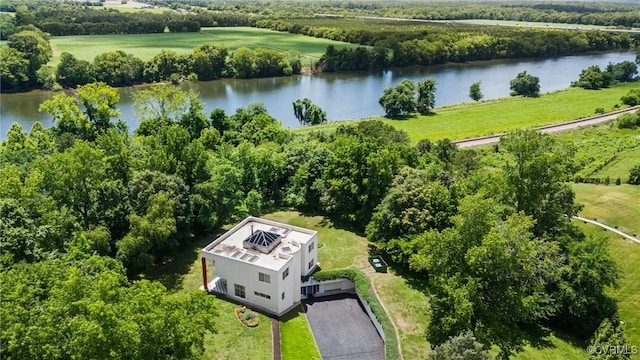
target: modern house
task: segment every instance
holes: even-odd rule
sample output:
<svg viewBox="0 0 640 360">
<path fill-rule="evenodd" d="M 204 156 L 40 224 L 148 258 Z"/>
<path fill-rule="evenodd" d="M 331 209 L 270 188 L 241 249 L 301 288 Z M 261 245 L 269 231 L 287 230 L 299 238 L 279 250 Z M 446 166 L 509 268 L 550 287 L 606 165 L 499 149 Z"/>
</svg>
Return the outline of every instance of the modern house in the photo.
<svg viewBox="0 0 640 360">
<path fill-rule="evenodd" d="M 306 287 L 302 287 L 302 278 L 311 274 L 317 266 L 317 232 L 302 228 L 254 217 L 248 217 L 202 249 L 203 282 L 205 291 L 216 293 L 276 315 L 282 315 L 300 303 L 302 298 L 307 292 Z M 210 264 L 215 267 L 215 278 L 209 282 L 207 278 L 207 268 Z M 314 291 L 313 285 L 310 291 Z"/>
</svg>

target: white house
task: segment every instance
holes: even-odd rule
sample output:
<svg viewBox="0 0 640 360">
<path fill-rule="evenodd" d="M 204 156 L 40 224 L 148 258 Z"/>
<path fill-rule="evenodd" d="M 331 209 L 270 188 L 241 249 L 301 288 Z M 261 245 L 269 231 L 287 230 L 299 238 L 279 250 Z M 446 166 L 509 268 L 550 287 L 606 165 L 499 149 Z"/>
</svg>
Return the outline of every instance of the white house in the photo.
<svg viewBox="0 0 640 360">
<path fill-rule="evenodd" d="M 312 274 L 317 265 L 317 232 L 302 228 L 254 217 L 248 217 L 208 245 L 202 250 L 203 281 L 205 290 L 224 295 L 241 303 L 247 304 L 279 316 L 285 313 L 301 301 L 301 291 L 302 277 Z M 210 283 L 207 278 L 207 265 L 214 265 L 216 277 Z"/>
</svg>

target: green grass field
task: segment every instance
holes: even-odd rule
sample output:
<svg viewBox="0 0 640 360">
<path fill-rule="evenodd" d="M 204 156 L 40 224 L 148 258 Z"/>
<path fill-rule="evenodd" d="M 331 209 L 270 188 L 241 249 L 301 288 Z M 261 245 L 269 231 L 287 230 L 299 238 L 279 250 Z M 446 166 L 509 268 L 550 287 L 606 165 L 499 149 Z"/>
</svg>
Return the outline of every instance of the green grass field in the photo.
<svg viewBox="0 0 640 360">
<path fill-rule="evenodd" d="M 640 163 L 640 145 L 633 149 L 622 152 L 616 156 L 616 160 L 606 166 L 601 170 L 597 172 L 597 176 L 601 178 L 610 177 L 610 179 L 614 179 L 620 177 L 623 182 L 627 181 L 632 168 Z M 639 144 L 640 142 L 640 138 L 636 138 Z"/>
<path fill-rule="evenodd" d="M 392 120 L 384 118 L 378 118 L 391 125 L 408 133 L 412 142 L 427 138 L 433 141 L 445 138 L 455 140 L 505 132 L 521 128 L 538 126 L 582 118 L 594 115 L 594 109 L 601 107 L 608 111 L 613 110 L 615 105 L 620 103 L 620 97 L 626 94 L 630 89 L 640 87 L 640 82 L 634 82 L 596 91 L 575 88 L 544 94 L 537 98 L 509 97 L 477 103 L 467 103 L 434 109 L 435 114 L 427 116 L 416 116 L 403 120 Z M 339 125 L 351 123 L 347 121 L 300 128 L 293 130 L 299 133 L 314 131 L 334 131 Z"/>
<path fill-rule="evenodd" d="M 580 177 L 587 177 L 604 179 L 608 176 L 612 184 L 618 176 L 622 182 L 626 182 L 631 168 L 636 164 L 640 163 L 640 134 L 637 129 L 619 129 L 613 121 L 612 123 L 594 125 L 587 127 L 557 134 L 555 136 L 565 143 L 574 144 L 576 148 L 576 160 L 580 169 L 577 174 Z"/>
<path fill-rule="evenodd" d="M 300 306 L 280 320 L 281 346 L 283 360 L 296 360 L 301 359 L 318 360 L 322 359 L 320 353 L 307 320 L 306 315 Z"/>
<path fill-rule="evenodd" d="M 96 55 L 109 51 L 121 50 L 147 61 L 164 49 L 173 50 L 180 54 L 190 54 L 196 46 L 205 44 L 226 45 L 231 51 L 241 47 L 254 48 L 262 47 L 283 51 L 297 50 L 307 57 L 318 58 L 324 53 L 328 45 L 333 45 L 339 48 L 352 48 L 357 46 L 352 44 L 288 33 L 248 27 L 218 27 L 214 28 L 204 28 L 198 33 L 173 33 L 118 35 L 89 35 L 52 37 L 50 42 L 55 54 L 49 64 L 54 65 L 58 63 L 61 52 L 69 52 L 77 58 L 92 62 Z"/>
<path fill-rule="evenodd" d="M 584 218 L 595 219 L 600 222 L 613 227 L 618 227 L 622 231 L 640 236 L 640 186 L 623 184 L 619 186 L 613 185 L 571 184 L 576 194 L 576 201 L 585 205 L 583 209 L 580 213 Z M 640 251 L 640 244 L 638 244 L 638 251 Z"/>
</svg>

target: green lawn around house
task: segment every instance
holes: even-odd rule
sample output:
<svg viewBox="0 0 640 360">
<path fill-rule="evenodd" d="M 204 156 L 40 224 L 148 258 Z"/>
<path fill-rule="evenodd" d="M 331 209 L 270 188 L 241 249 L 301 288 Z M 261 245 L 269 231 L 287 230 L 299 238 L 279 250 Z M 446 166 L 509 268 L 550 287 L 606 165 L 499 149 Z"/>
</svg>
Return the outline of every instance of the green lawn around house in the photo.
<svg viewBox="0 0 640 360">
<path fill-rule="evenodd" d="M 631 89 L 640 87 L 640 82 L 633 82 L 595 91 L 574 88 L 543 94 L 537 98 L 509 97 L 475 103 L 466 103 L 433 109 L 435 114 L 425 116 L 417 115 L 407 119 L 393 120 L 382 117 L 374 117 L 370 119 L 380 119 L 396 128 L 407 132 L 412 143 L 427 138 L 434 141 L 446 138 L 454 140 L 506 132 L 521 128 L 534 127 L 594 116 L 596 108 L 602 108 L 606 111 L 613 111 L 615 105 L 620 103 L 620 98 Z M 341 121 L 315 126 L 305 127 L 293 130 L 299 133 L 315 131 L 332 131 L 342 124 L 350 124 L 356 121 Z"/>
<path fill-rule="evenodd" d="M 301 307 L 298 307 L 292 311 L 280 320 L 281 347 L 283 360 L 297 360 L 301 359 L 320 360 L 321 356 L 310 327 L 308 323 L 307 318 Z"/>
<path fill-rule="evenodd" d="M 240 47 L 255 48 L 261 47 L 282 51 L 297 51 L 306 57 L 318 58 L 325 52 L 327 45 L 333 45 L 337 48 L 354 48 L 358 45 L 283 32 L 247 27 L 214 27 L 212 28 L 202 28 L 200 32 L 192 33 L 129 34 L 119 35 L 93 35 L 61 36 L 51 37 L 50 42 L 55 54 L 48 65 L 57 65 L 61 52 L 68 52 L 80 59 L 92 62 L 97 55 L 110 51 L 121 50 L 147 61 L 164 49 L 173 50 L 180 54 L 190 54 L 195 47 L 205 44 L 223 45 L 232 51 Z"/>
</svg>

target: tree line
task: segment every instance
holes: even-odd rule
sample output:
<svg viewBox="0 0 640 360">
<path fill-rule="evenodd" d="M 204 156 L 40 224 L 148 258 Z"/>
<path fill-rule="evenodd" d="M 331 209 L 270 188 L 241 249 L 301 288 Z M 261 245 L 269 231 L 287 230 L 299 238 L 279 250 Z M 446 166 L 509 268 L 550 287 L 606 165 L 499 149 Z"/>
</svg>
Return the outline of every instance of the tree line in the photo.
<svg viewBox="0 0 640 360">
<path fill-rule="evenodd" d="M 308 26 L 283 28 L 278 25 L 284 21 L 258 21 L 256 26 L 264 26 L 273 30 L 296 32 L 310 36 L 327 38 L 332 40 L 352 42 L 374 47 L 368 48 L 345 49 L 338 51 L 329 47 L 318 62 L 318 68 L 328 72 L 384 68 L 386 66 L 434 65 L 449 62 L 460 62 L 506 58 L 544 57 L 573 54 L 594 51 L 628 49 L 633 46 L 633 39 L 627 34 L 610 34 L 600 31 L 588 31 L 580 32 L 561 30 L 507 28 L 497 27 L 472 27 L 452 25 L 435 25 L 403 27 L 394 25 L 388 30 L 375 30 L 376 25 L 373 21 L 368 30 L 350 28 L 347 21 L 337 21 L 332 28 Z"/>
<path fill-rule="evenodd" d="M 50 89 L 65 87 L 73 88 L 96 81 L 100 81 L 112 86 L 125 86 L 145 82 L 178 82 L 183 79 L 198 80 L 211 80 L 226 77 L 248 78 L 286 76 L 301 73 L 301 59 L 299 53 L 293 52 L 284 53 L 270 49 L 258 48 L 254 49 L 240 48 L 230 53 L 226 47 L 207 44 L 196 47 L 191 54 L 180 55 L 171 50 L 163 50 L 151 59 L 145 62 L 136 57 L 121 50 L 108 52 L 96 56 L 92 63 L 77 59 L 71 54 L 63 52 L 60 57 L 60 63 L 54 68 L 46 66 L 51 57 L 52 51 L 46 34 L 31 25 L 30 30 L 24 30 L 9 37 L 7 45 L 0 47 L 0 71 L 2 75 L 1 83 L 3 92 L 23 90 L 39 87 Z"/>
<path fill-rule="evenodd" d="M 490 169 L 482 166 L 482 154 L 475 150 L 461 150 L 449 140 L 410 142 L 407 134 L 377 120 L 339 126 L 334 132 L 293 133 L 268 114 L 263 104 L 252 104 L 229 115 L 219 108 L 205 115 L 203 105 L 195 95 L 169 85 L 157 85 L 137 92 L 133 104 L 140 125 L 131 135 L 117 112 L 118 92 L 102 82 L 80 86 L 75 95 L 60 94 L 42 104 L 41 111 L 50 114 L 56 125 L 48 130 L 37 124 L 28 132 L 13 123 L 0 147 L 0 217 L 2 294 L 20 294 L 4 298 L 0 352 L 6 358 L 20 358 L 43 348 L 55 354 L 72 348 L 86 356 L 114 346 L 125 354 L 140 336 L 166 340 L 166 335 L 146 330 L 147 320 L 155 311 L 208 301 L 195 295 L 190 300 L 164 298 L 160 287 L 148 282 L 127 284 L 125 274 L 132 279 L 165 261 L 196 238 L 249 215 L 285 207 L 318 213 L 365 233 L 372 245 L 429 287 L 431 316 L 426 337 L 434 347 L 471 330 L 477 341 L 489 347 L 496 345 L 504 357 L 522 350 L 526 340 L 546 327 L 559 328 L 585 340 L 602 324 L 617 324 L 615 303 L 604 290 L 617 282 L 617 272 L 603 241 L 583 234 L 569 219 L 579 210 L 572 190 L 565 182 L 575 170 L 572 146 L 529 130 L 507 136 L 494 150 L 501 160 Z M 156 346 L 152 357 L 162 357 L 175 345 L 175 357 L 189 357 L 186 348 L 198 352 L 197 332 L 181 321 L 206 321 L 199 312 L 185 316 L 171 310 L 158 318 L 173 329 L 186 329 L 166 344 Z M 310 100 L 293 103 L 301 119 L 318 118 Z M 99 317 L 101 307 L 78 306 L 95 302 L 117 305 L 109 318 Z M 60 325 L 81 324 L 89 330 L 66 333 L 64 338 L 55 337 Z M 99 346 L 78 346 L 98 329 L 106 329 Z M 117 317 L 136 313 L 142 316 L 137 328 Z M 60 309 L 55 313 L 31 311 L 34 300 L 43 309 Z M 151 311 L 141 297 L 159 304 Z M 26 287 L 38 295 L 32 301 L 31 292 L 19 292 Z M 99 288 L 83 286 L 99 281 Z"/>
</svg>

